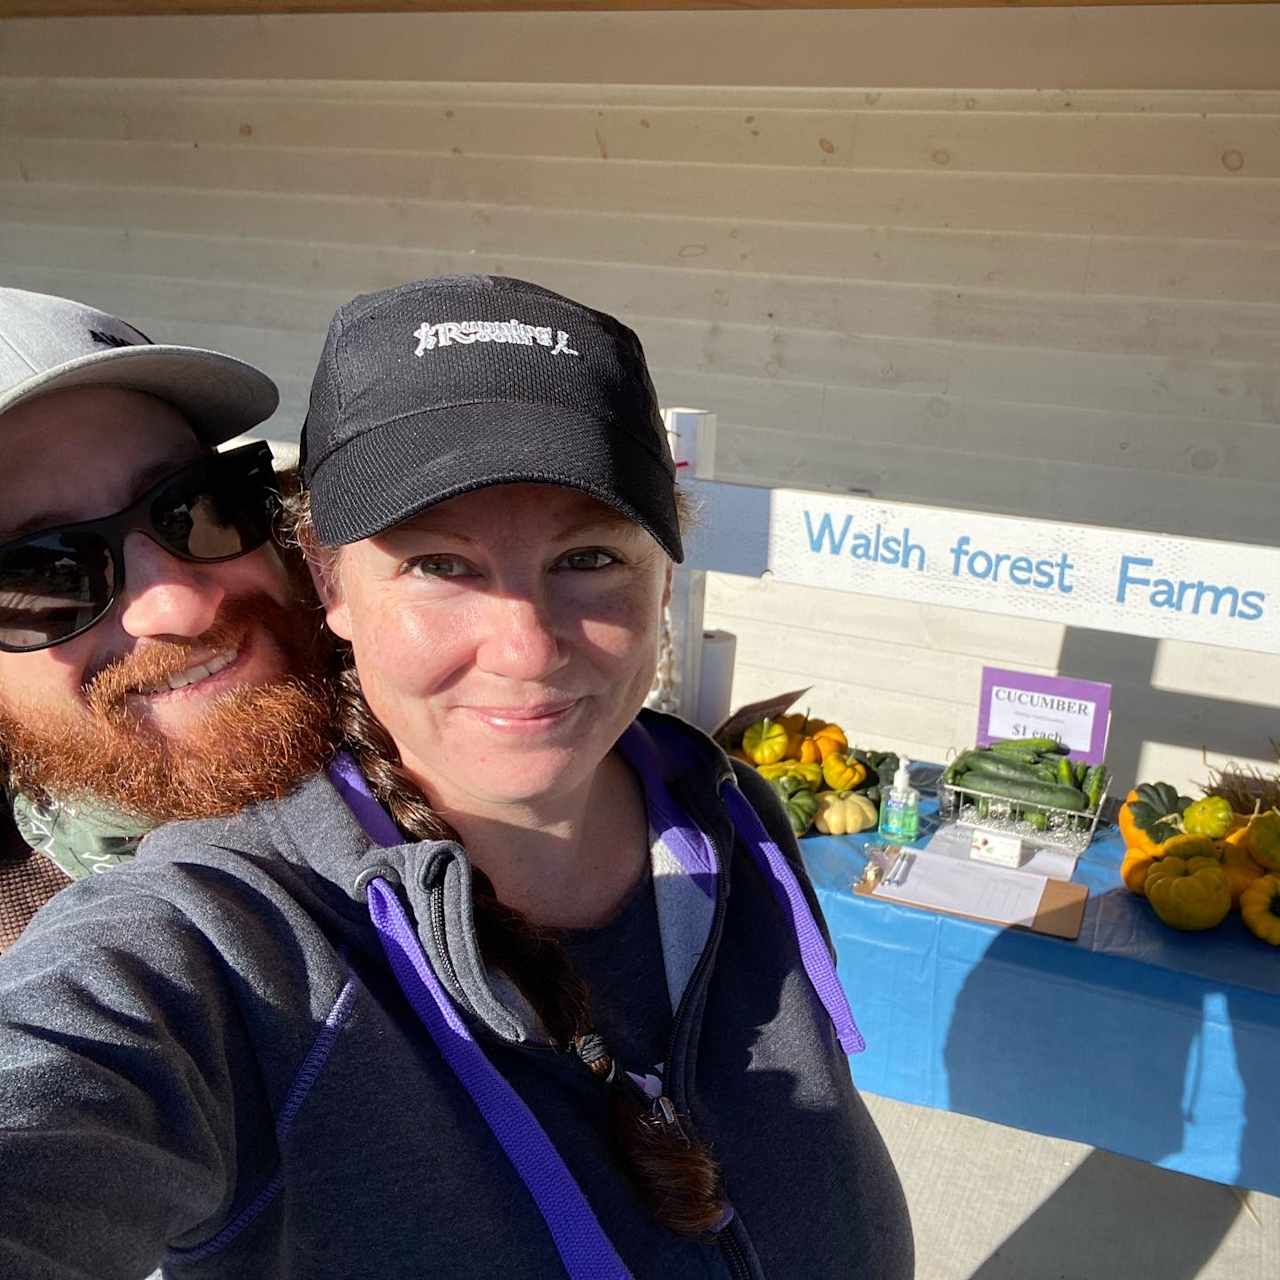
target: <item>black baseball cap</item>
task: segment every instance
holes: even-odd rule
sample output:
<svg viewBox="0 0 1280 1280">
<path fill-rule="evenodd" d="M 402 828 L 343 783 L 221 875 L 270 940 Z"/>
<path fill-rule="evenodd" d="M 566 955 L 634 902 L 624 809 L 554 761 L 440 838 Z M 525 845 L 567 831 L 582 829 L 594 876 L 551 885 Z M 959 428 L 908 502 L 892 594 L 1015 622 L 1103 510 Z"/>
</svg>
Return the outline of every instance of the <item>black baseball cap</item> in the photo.
<svg viewBox="0 0 1280 1280">
<path fill-rule="evenodd" d="M 465 275 L 430 278 L 357 298 L 339 309 L 330 326 L 313 385 L 300 448 L 317 537 L 324 546 L 346 544 L 381 533 L 442 501 L 492 485 L 523 483 L 563 485 L 595 497 L 646 529 L 677 563 L 684 558 L 675 505 L 674 464 L 641 345 L 633 331 L 612 317 L 534 284 L 499 276 Z"/>
</svg>

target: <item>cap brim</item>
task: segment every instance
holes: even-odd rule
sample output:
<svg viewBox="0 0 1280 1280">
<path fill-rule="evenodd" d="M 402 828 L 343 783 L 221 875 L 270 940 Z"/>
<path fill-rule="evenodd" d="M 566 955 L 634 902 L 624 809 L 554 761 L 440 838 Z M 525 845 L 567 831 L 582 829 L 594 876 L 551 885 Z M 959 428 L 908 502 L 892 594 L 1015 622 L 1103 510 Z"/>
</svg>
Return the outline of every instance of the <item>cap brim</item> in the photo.
<svg viewBox="0 0 1280 1280">
<path fill-rule="evenodd" d="M 115 348 L 84 356 L 33 376 L 0 394 L 0 413 L 54 391 L 83 386 L 107 386 L 135 390 L 162 399 L 182 412 L 206 444 L 217 445 L 261 423 L 275 411 L 280 397 L 274 382 L 263 372 L 236 358 L 197 348 L 148 344 Z"/>
<path fill-rule="evenodd" d="M 500 402 L 452 406 L 399 419 L 364 433 L 332 453 L 317 466 L 309 481 L 316 534 L 323 545 L 343 545 L 379 534 L 441 502 L 493 485 L 524 483 L 565 486 L 582 492 L 613 508 L 649 532 L 677 564 L 684 560 L 671 473 L 661 458 L 629 432 L 559 407 Z"/>
</svg>

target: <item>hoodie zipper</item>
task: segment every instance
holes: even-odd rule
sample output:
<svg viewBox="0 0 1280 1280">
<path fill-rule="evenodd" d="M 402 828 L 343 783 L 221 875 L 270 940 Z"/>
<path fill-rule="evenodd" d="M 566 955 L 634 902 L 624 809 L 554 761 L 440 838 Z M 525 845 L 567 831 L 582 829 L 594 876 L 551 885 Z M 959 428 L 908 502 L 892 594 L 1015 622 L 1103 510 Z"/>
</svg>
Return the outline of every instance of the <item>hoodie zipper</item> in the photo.
<svg viewBox="0 0 1280 1280">
<path fill-rule="evenodd" d="M 452 961 L 446 942 L 445 912 L 443 888 L 438 877 L 430 891 L 428 919 L 433 945 L 436 953 L 440 958 L 447 986 L 451 994 L 468 1013 L 474 1015 L 475 1011 L 465 992 Z"/>
<path fill-rule="evenodd" d="M 712 843 L 720 870 L 717 880 L 717 898 L 707 942 L 681 997 L 674 1016 L 667 1065 L 671 1098 L 680 1113 L 691 1116 L 683 1073 L 675 1071 L 675 1058 L 680 1024 L 686 1018 L 693 994 L 703 986 L 714 956 L 718 949 L 726 908 L 726 896 L 722 888 L 725 863 L 724 851 L 715 837 L 703 827 Z M 746 1231 L 735 1211 L 734 1217 L 715 1237 L 732 1280 L 752 1280 L 752 1269 L 748 1257 L 734 1231 Z M 730 779 L 720 785 L 734 785 Z"/>
<path fill-rule="evenodd" d="M 749 1262 L 741 1246 L 733 1234 L 736 1219 L 730 1222 L 720 1234 L 718 1238 L 725 1261 L 733 1280 L 751 1280 L 751 1270 Z"/>
</svg>

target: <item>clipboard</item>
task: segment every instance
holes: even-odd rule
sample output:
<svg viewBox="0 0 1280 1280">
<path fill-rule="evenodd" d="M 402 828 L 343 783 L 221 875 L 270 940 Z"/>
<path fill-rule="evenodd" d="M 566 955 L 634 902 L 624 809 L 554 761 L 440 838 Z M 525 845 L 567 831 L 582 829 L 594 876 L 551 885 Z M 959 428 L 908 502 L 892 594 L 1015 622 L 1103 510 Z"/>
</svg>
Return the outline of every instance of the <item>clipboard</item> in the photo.
<svg viewBox="0 0 1280 1280">
<path fill-rule="evenodd" d="M 1003 928 L 1019 929 L 1071 941 L 1076 940 L 1080 934 L 1088 893 L 1088 887 L 1073 882 L 1048 879 L 1045 884 L 1033 923 L 1029 925 L 1009 924 L 974 915 L 930 905 L 919 904 L 897 899 L 885 899 L 894 905 L 997 925 Z M 875 897 L 879 885 L 871 886 L 859 881 L 853 885 L 855 894 Z"/>
</svg>

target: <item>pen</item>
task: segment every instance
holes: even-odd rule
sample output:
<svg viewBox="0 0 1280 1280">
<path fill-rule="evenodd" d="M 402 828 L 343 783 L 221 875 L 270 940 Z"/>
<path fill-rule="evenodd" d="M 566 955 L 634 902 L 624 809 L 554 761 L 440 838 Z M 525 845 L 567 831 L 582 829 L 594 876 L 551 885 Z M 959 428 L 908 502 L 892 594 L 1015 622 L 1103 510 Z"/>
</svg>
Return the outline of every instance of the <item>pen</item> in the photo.
<svg viewBox="0 0 1280 1280">
<path fill-rule="evenodd" d="M 904 850 L 900 850 L 898 855 L 890 868 L 889 872 L 884 881 L 885 885 L 893 885 L 897 883 L 897 876 L 907 855 Z"/>
</svg>

